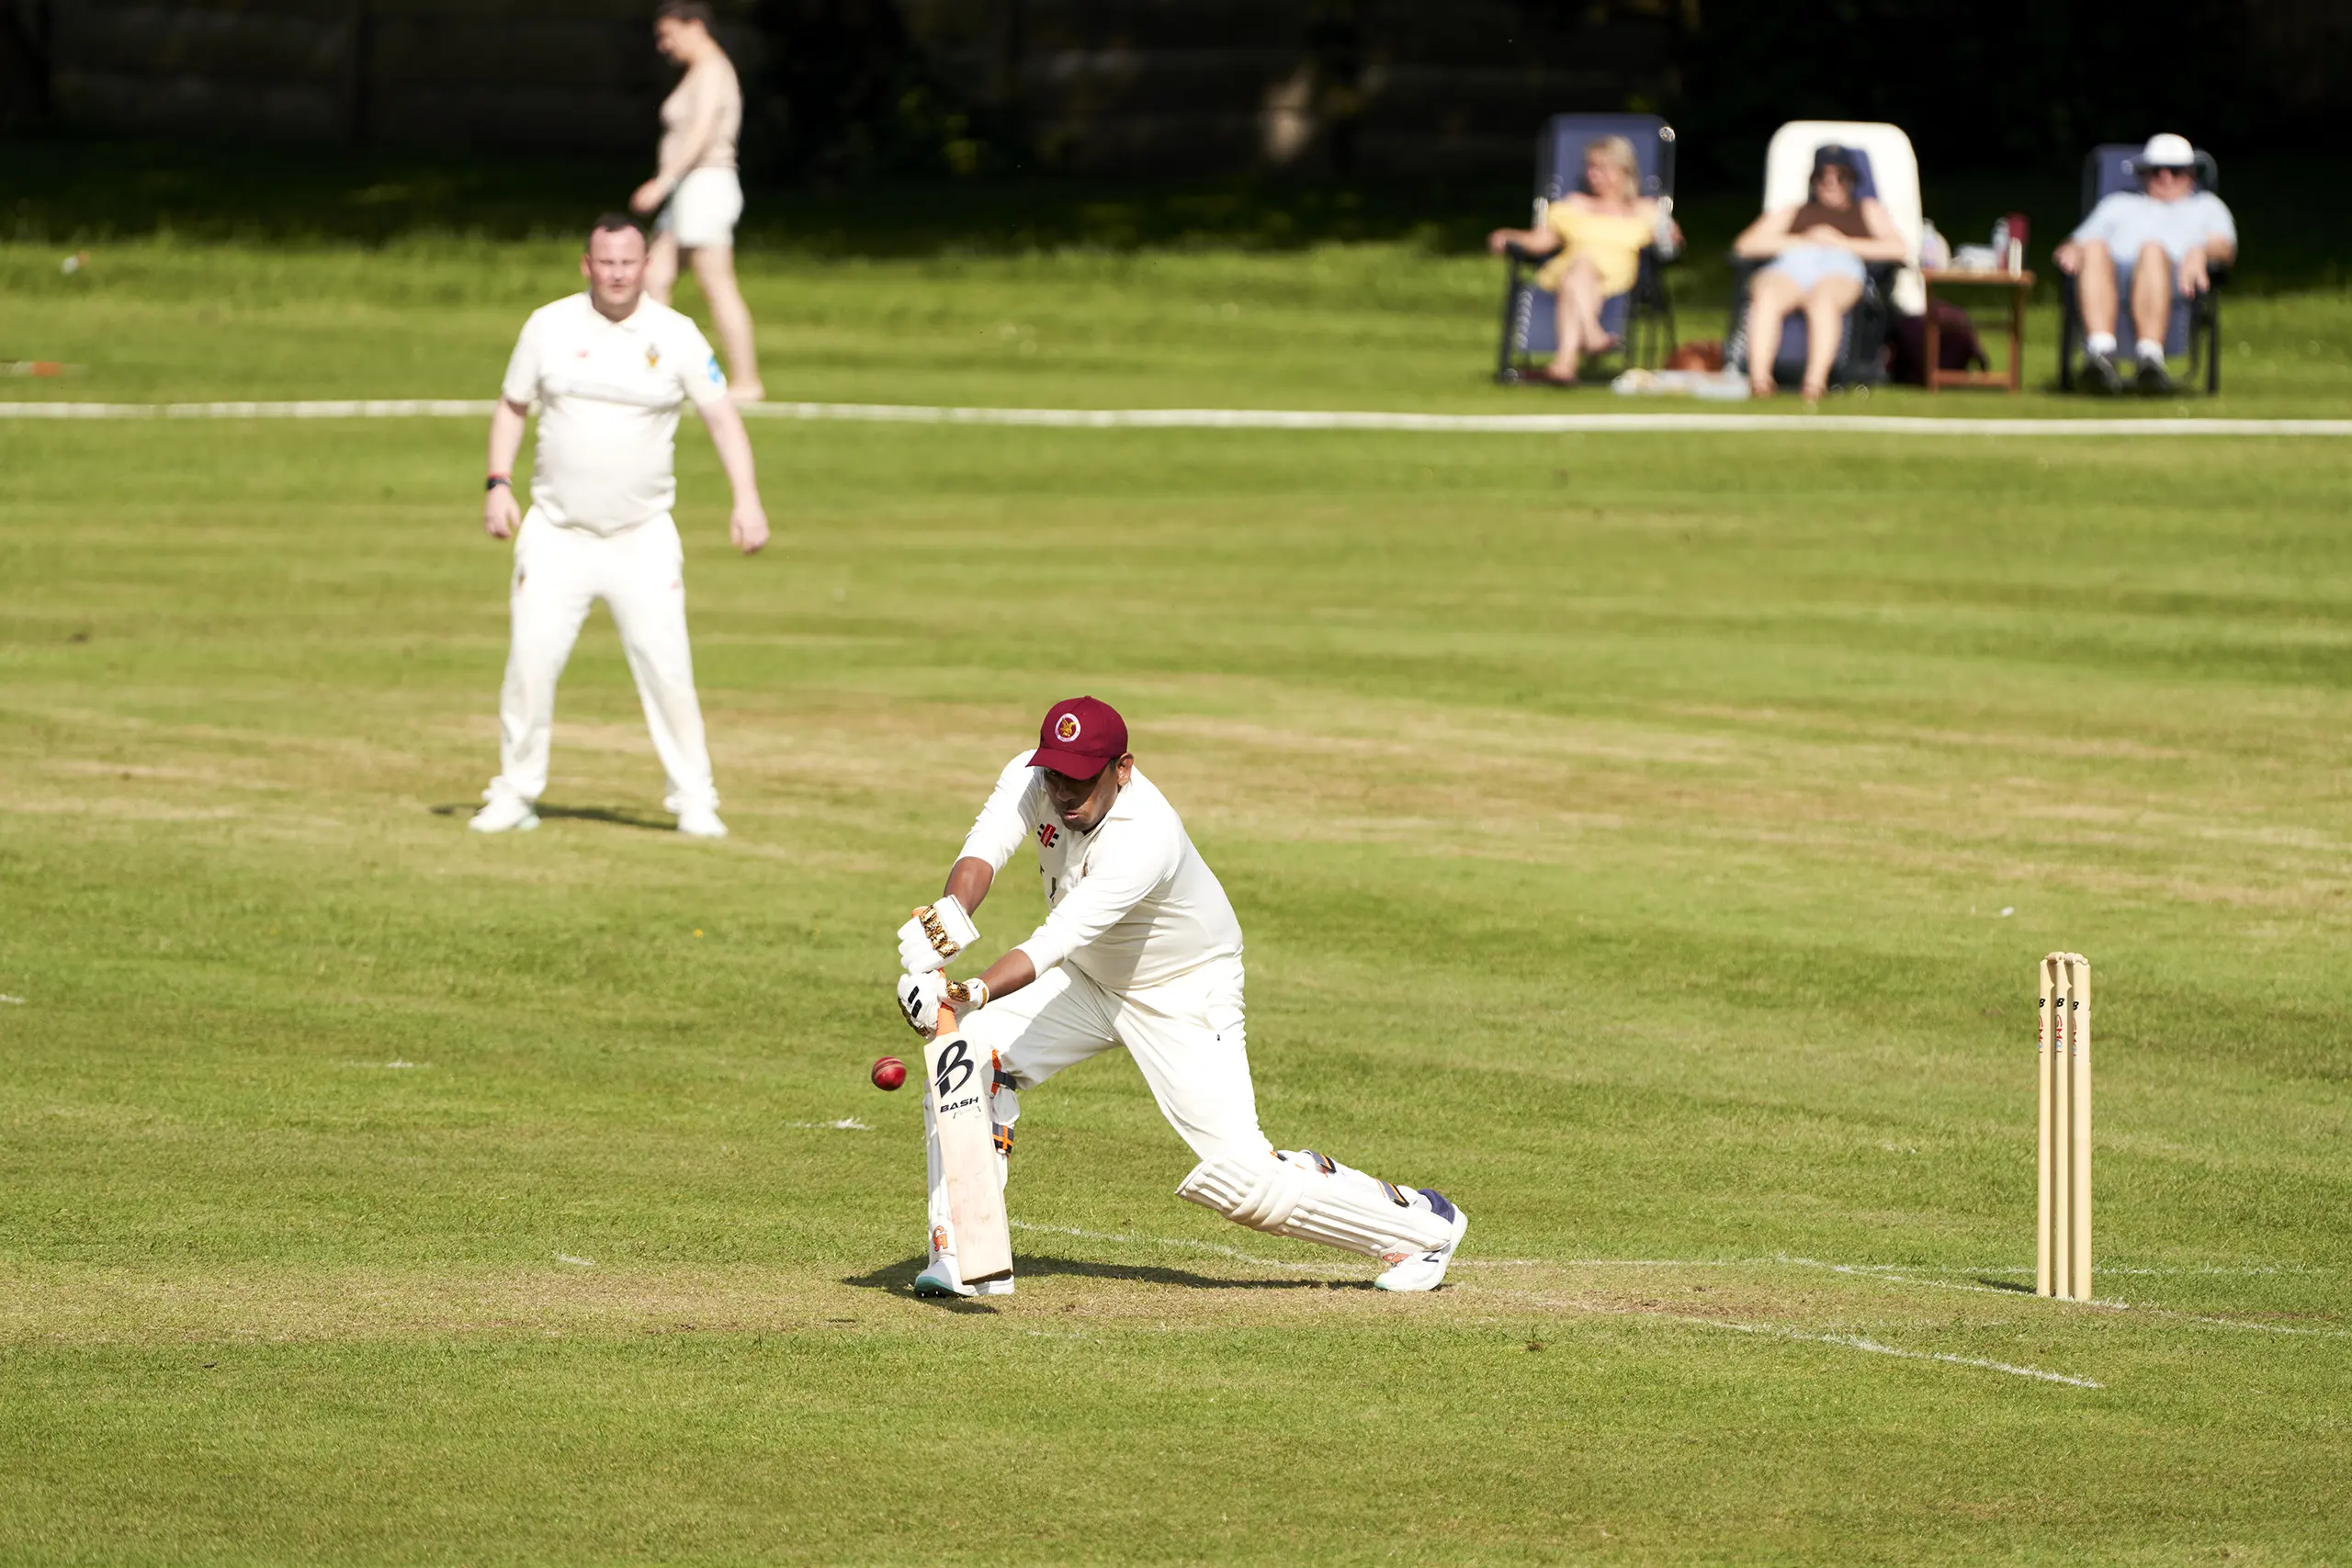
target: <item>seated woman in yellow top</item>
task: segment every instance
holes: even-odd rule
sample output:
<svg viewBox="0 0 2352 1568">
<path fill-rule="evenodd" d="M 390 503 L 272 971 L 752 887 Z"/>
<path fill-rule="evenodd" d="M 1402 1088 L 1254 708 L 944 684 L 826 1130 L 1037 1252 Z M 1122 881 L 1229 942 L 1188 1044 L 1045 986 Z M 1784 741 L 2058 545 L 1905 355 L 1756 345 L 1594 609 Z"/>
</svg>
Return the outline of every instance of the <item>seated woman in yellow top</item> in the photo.
<svg viewBox="0 0 2352 1568">
<path fill-rule="evenodd" d="M 1558 351 L 1542 375 L 1556 383 L 1574 383 L 1581 358 L 1617 347 L 1617 340 L 1602 328 L 1599 314 L 1604 301 L 1631 288 L 1637 276 L 1640 252 L 1659 238 L 1662 210 L 1657 200 L 1639 198 L 1639 170 L 1632 142 L 1623 136 L 1608 136 L 1589 143 L 1584 150 L 1584 189 L 1548 203 L 1540 229 L 1498 229 L 1489 235 L 1489 250 L 1498 255 L 1513 245 L 1528 254 L 1552 257 L 1536 276 L 1537 286 L 1556 295 Z M 1680 231 L 1668 220 L 1663 226 L 1679 246 Z"/>
</svg>

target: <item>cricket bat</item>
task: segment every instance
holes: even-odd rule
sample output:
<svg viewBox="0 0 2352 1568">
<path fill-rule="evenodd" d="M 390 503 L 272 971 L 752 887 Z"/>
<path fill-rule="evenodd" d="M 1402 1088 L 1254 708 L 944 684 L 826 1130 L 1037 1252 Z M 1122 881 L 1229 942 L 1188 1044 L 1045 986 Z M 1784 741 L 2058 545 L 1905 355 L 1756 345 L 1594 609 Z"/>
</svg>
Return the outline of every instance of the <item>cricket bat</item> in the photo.
<svg viewBox="0 0 2352 1568">
<path fill-rule="evenodd" d="M 927 1091 L 932 1095 L 959 1274 L 966 1285 L 1009 1276 L 1012 1270 L 1009 1229 L 993 1138 L 989 1099 L 992 1073 L 959 1031 L 952 1007 L 941 1002 L 937 1032 L 926 1047 Z"/>
</svg>

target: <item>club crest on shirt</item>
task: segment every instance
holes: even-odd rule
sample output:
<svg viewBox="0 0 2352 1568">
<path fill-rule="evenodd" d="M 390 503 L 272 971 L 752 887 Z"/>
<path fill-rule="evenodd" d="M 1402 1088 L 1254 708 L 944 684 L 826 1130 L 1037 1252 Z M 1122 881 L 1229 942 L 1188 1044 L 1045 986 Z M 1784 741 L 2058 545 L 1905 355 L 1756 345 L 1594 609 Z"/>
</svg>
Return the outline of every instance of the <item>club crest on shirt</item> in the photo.
<svg viewBox="0 0 2352 1568">
<path fill-rule="evenodd" d="M 658 344 L 649 344 L 645 351 L 645 361 L 649 369 L 658 368 L 661 358 L 661 351 Z"/>
<path fill-rule="evenodd" d="M 1040 823 L 1037 829 L 1037 834 L 1041 848 L 1050 848 L 1058 838 L 1058 829 L 1055 825 L 1048 823 Z"/>
</svg>

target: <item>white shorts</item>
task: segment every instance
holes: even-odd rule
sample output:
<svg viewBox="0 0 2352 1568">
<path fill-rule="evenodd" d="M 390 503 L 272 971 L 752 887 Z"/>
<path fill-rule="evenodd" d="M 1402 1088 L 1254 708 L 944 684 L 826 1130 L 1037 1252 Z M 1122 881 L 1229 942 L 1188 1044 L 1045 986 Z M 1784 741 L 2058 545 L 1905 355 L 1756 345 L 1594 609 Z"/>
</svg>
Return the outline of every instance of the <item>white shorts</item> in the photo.
<svg viewBox="0 0 2352 1568">
<path fill-rule="evenodd" d="M 738 174 L 731 169 L 703 168 L 689 172 L 675 188 L 655 219 L 655 231 L 673 233 L 681 248 L 732 247 L 734 229 L 742 212 L 743 199 Z"/>
<path fill-rule="evenodd" d="M 1113 993 L 1068 964 L 1052 968 L 1030 986 L 972 1015 L 964 1025 L 966 1036 L 978 1049 L 994 1050 L 1018 1089 L 1029 1089 L 1059 1071 L 1115 1046 L 1127 1047 L 1168 1122 L 1203 1160 L 1227 1150 L 1261 1157 L 1271 1146 L 1260 1129 L 1247 1055 L 1241 962 L 1234 958 L 1211 964 L 1161 985 Z"/>
</svg>

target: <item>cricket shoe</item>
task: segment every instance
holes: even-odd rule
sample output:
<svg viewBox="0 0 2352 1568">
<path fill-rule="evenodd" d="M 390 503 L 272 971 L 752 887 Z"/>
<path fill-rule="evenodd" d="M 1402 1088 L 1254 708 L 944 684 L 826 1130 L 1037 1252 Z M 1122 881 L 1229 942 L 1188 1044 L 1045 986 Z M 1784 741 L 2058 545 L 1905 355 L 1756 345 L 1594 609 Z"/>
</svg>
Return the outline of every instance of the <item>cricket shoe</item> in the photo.
<svg viewBox="0 0 2352 1568">
<path fill-rule="evenodd" d="M 1009 1275 L 965 1286 L 957 1277 L 952 1260 L 942 1260 L 926 1267 L 915 1279 L 913 1292 L 919 1297 L 992 1298 L 1012 1296 L 1015 1292 L 1015 1279 Z"/>
<path fill-rule="evenodd" d="M 677 814 L 677 831 L 685 836 L 714 840 L 727 838 L 729 830 L 715 810 L 706 806 L 680 810 Z"/>
<path fill-rule="evenodd" d="M 1427 1200 L 1431 1213 L 1451 1225 L 1451 1236 L 1442 1247 L 1428 1251 L 1384 1253 L 1382 1260 L 1390 1266 L 1374 1280 L 1375 1288 L 1390 1292 L 1415 1292 L 1433 1291 L 1441 1284 L 1467 1228 L 1467 1215 L 1435 1190 L 1420 1189 L 1419 1195 Z"/>
<path fill-rule="evenodd" d="M 948 1297 L 967 1298 L 978 1295 L 978 1288 L 963 1285 L 952 1259 L 935 1259 L 916 1276 L 913 1284 L 913 1293 L 919 1297 Z"/>
<path fill-rule="evenodd" d="M 539 825 L 539 818 L 530 802 L 516 795 L 495 790 L 484 791 L 485 806 L 469 818 L 468 825 L 472 831 L 486 833 L 532 830 Z"/>
</svg>

